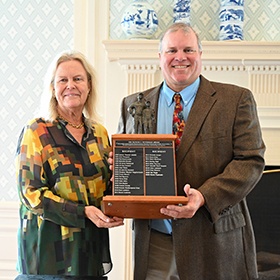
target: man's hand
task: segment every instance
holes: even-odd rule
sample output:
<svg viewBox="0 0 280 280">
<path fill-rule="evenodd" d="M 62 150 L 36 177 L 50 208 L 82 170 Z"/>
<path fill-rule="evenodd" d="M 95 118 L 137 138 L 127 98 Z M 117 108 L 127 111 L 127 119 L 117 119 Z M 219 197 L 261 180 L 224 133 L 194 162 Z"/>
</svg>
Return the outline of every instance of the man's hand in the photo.
<svg viewBox="0 0 280 280">
<path fill-rule="evenodd" d="M 184 193 L 185 191 L 187 198 L 188 196 L 188 203 L 185 205 L 180 206 L 176 205 L 169 205 L 165 208 L 161 208 L 160 211 L 163 214 L 169 216 L 173 218 L 192 218 L 200 207 L 204 205 L 205 201 L 205 200 L 202 194 L 197 190 L 193 188 L 191 188 L 189 184 L 186 184 L 184 188 Z"/>
</svg>

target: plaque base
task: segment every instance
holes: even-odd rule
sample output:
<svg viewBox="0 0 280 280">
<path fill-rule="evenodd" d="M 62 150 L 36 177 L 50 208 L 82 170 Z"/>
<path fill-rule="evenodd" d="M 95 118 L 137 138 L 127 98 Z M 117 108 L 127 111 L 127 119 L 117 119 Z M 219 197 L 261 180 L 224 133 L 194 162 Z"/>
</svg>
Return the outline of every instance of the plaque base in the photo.
<svg viewBox="0 0 280 280">
<path fill-rule="evenodd" d="M 124 218 L 147 219 L 166 219 L 170 217 L 160 213 L 160 208 L 164 208 L 168 205 L 172 205 L 187 204 L 189 198 L 182 196 L 126 196 L 110 195 L 104 197 L 102 201 L 102 210 L 106 215 L 110 216 L 114 216 Z"/>
</svg>

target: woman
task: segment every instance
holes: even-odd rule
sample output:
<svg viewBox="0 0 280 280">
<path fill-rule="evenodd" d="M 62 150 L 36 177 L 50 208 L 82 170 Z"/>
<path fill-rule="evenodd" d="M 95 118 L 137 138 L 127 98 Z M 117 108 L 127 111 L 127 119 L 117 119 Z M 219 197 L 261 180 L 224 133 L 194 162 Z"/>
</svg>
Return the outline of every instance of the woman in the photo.
<svg viewBox="0 0 280 280">
<path fill-rule="evenodd" d="M 110 147 L 107 131 L 104 127 L 95 121 L 96 87 L 93 69 L 81 53 L 63 53 L 54 62 L 46 79 L 46 88 L 45 93 L 48 97 L 48 101 L 44 100 L 42 104 L 49 105 L 46 116 L 31 120 L 23 130 L 20 136 L 17 151 L 17 182 L 19 195 L 21 203 L 20 208 L 19 251 L 18 270 L 24 274 L 94 276 L 104 275 L 110 271 L 112 267 L 109 248 L 108 228 L 123 225 L 123 219 L 115 217 L 108 217 L 100 209 L 100 205 L 103 195 L 109 191 L 111 174 L 108 165 L 107 160 Z"/>
</svg>

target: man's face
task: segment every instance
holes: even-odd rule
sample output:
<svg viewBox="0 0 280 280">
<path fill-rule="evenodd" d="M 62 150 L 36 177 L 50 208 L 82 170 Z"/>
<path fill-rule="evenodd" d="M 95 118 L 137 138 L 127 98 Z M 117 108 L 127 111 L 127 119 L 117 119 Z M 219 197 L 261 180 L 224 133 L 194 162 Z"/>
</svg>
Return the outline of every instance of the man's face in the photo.
<svg viewBox="0 0 280 280">
<path fill-rule="evenodd" d="M 201 56 L 202 52 L 198 49 L 198 45 L 196 36 L 191 29 L 190 32 L 186 33 L 181 30 L 177 30 L 179 31 L 169 33 L 164 36 L 162 43 L 162 50 L 159 54 L 160 62 L 160 66 L 165 80 L 167 84 L 170 88 L 176 92 L 180 92 L 180 91 L 194 82 L 199 76 L 201 72 Z"/>
</svg>

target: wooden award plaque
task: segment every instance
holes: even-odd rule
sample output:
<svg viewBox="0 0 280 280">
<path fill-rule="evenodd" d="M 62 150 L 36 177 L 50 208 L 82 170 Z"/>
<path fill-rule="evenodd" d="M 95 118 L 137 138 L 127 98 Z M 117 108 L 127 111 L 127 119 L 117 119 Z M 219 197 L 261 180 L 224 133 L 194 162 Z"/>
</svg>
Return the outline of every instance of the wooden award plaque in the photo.
<svg viewBox="0 0 280 280">
<path fill-rule="evenodd" d="M 177 195 L 176 169 L 175 158 L 175 142 L 176 136 L 169 134 L 116 134 L 112 136 L 112 144 L 114 157 L 113 172 L 114 177 L 113 184 L 113 195 L 103 197 L 102 210 L 106 215 L 127 218 L 152 219 L 163 218 L 169 218 L 160 213 L 160 209 L 169 205 L 177 205 L 186 204 L 188 200 L 187 197 Z"/>
</svg>

